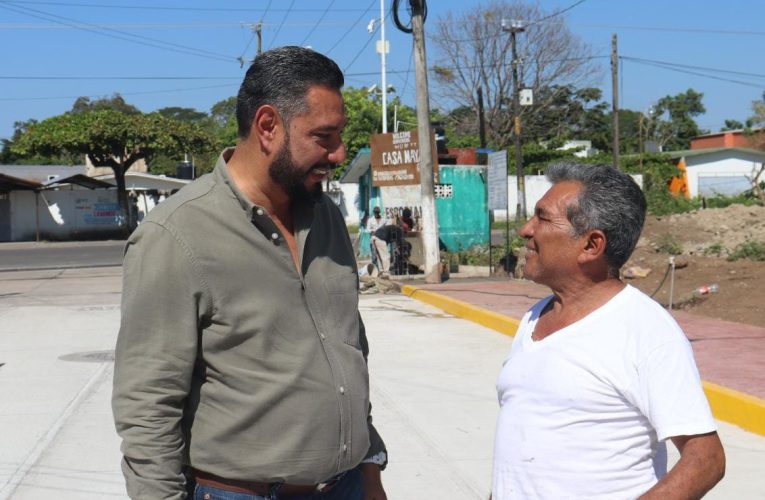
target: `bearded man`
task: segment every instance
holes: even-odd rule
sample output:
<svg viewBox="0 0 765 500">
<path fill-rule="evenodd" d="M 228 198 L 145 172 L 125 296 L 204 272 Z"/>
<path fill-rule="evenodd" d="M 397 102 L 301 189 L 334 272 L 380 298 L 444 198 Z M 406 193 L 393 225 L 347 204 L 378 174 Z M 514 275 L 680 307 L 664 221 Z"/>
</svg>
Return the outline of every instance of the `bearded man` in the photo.
<svg viewBox="0 0 765 500">
<path fill-rule="evenodd" d="M 311 49 L 284 47 L 261 53 L 248 70 L 237 97 L 238 145 L 222 153 L 212 173 L 196 180 L 153 210 L 129 239 L 125 252 L 122 318 L 116 351 L 113 406 L 117 430 L 123 440 L 123 469 L 130 498 L 150 499 L 217 498 L 278 499 L 385 499 L 379 473 L 388 460 L 384 444 L 371 423 L 367 364 L 368 345 L 358 309 L 356 262 L 343 217 L 321 188 L 336 165 L 344 162 L 345 150 L 341 137 L 346 120 L 342 95 L 343 76 L 336 63 Z"/>
</svg>

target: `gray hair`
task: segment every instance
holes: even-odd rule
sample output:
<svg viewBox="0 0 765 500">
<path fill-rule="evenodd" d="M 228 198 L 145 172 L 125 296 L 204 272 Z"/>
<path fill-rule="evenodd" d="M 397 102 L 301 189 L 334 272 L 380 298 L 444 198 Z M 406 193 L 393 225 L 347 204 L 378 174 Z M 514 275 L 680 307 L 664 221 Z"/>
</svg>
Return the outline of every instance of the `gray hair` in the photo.
<svg viewBox="0 0 765 500">
<path fill-rule="evenodd" d="M 644 194 L 632 177 L 608 165 L 587 165 L 571 162 L 562 162 L 549 165 L 545 172 L 547 178 L 554 184 L 564 181 L 572 181 L 580 183 L 582 187 L 576 204 L 572 203 L 567 207 L 566 214 L 576 236 L 580 236 L 590 230 L 597 229 L 603 231 L 606 237 L 606 246 L 605 255 L 610 276 L 618 276 L 619 270 L 627 261 L 635 248 L 643 227 L 647 205 Z"/>
<path fill-rule="evenodd" d="M 238 137 L 244 139 L 249 135 L 256 112 L 262 106 L 268 104 L 274 106 L 287 123 L 293 117 L 308 112 L 305 96 L 311 86 L 322 86 L 339 91 L 345 83 L 342 72 L 335 62 L 322 54 L 310 49 L 294 46 L 286 46 L 263 52 L 254 59 L 243 80 L 237 98 L 236 114 L 238 125 Z"/>
</svg>

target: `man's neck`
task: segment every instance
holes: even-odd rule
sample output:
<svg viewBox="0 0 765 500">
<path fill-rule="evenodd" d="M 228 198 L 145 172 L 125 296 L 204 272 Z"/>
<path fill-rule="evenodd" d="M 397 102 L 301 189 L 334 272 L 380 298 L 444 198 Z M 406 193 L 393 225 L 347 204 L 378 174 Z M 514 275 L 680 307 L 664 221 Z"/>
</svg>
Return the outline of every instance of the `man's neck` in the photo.
<svg viewBox="0 0 765 500">
<path fill-rule="evenodd" d="M 609 277 L 609 278 L 595 282 L 584 279 L 567 283 L 565 286 L 552 288 L 554 297 L 550 303 L 546 306 L 539 323 L 532 336 L 533 340 L 540 340 L 580 320 L 604 305 L 625 288 L 626 285 L 617 278 Z"/>
<path fill-rule="evenodd" d="M 238 189 L 253 203 L 263 208 L 269 213 L 280 220 L 286 228 L 292 228 L 291 200 L 281 187 L 275 184 L 268 174 L 267 160 L 261 155 L 254 152 L 245 143 L 239 143 L 227 164 L 231 176 Z"/>
</svg>

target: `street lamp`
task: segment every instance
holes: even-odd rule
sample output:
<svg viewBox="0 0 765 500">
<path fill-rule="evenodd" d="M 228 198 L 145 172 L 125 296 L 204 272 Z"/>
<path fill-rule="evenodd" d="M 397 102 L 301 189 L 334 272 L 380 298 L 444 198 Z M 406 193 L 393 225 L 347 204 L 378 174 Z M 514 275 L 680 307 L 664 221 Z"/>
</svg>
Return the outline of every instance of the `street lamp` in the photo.
<svg viewBox="0 0 765 500">
<path fill-rule="evenodd" d="M 375 26 L 379 23 L 381 36 L 376 45 L 376 50 L 381 56 L 381 88 L 386 90 L 386 55 L 389 50 L 389 44 L 385 38 L 385 25 L 384 0 L 380 0 L 380 19 L 371 19 L 366 29 L 370 34 L 374 32 Z M 382 96 L 382 132 L 387 134 L 387 97 L 386 92 L 381 92 Z"/>
</svg>

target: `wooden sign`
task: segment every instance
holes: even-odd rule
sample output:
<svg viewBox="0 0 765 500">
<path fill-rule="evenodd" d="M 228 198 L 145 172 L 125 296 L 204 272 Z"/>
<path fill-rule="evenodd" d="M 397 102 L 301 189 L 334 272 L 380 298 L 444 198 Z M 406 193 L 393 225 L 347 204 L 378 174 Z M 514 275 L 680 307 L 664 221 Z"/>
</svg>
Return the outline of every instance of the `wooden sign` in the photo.
<svg viewBox="0 0 765 500">
<path fill-rule="evenodd" d="M 382 134 L 374 134 L 370 137 L 371 153 L 372 181 L 373 186 L 390 186 L 413 185 L 420 183 L 419 170 L 420 154 L 418 140 L 418 133 L 414 131 L 407 131 Z M 435 136 L 431 136 L 431 144 L 434 158 L 436 158 Z M 433 161 L 435 179 L 437 179 L 437 161 Z"/>
</svg>

